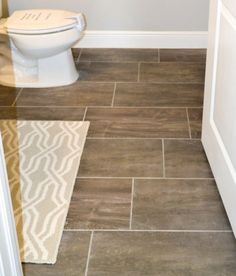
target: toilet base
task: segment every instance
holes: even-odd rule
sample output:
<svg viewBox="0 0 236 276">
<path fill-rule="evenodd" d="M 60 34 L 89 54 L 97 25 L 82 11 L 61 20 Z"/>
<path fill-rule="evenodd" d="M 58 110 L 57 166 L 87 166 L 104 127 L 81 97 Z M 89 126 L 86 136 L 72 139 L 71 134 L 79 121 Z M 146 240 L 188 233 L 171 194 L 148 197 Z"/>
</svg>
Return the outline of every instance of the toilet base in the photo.
<svg viewBox="0 0 236 276">
<path fill-rule="evenodd" d="M 69 85 L 75 82 L 79 77 L 74 61 L 71 51 L 71 49 L 54 56 L 46 58 L 36 60 L 30 63 L 30 66 L 26 67 L 25 64 L 19 64 L 14 57 L 17 53 L 12 54 L 12 62 L 5 65 L 0 71 L 0 84 L 7 86 L 16 87 L 23 88 L 21 87 L 30 88 L 40 88 L 53 87 L 64 86 Z M 31 65 L 34 63 L 35 61 L 35 65 Z"/>
</svg>

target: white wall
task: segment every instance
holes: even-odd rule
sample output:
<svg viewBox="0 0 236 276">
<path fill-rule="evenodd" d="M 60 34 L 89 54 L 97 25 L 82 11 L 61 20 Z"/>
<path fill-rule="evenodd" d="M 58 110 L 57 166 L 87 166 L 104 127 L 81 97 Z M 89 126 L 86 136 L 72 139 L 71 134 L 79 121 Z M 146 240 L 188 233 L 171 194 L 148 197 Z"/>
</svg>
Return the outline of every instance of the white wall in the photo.
<svg viewBox="0 0 236 276">
<path fill-rule="evenodd" d="M 134 31 L 207 31 L 208 17 L 208 12 L 209 0 L 8 0 L 8 4 L 10 13 L 17 9 L 44 8 L 52 8 L 65 9 L 83 12 L 86 15 L 88 24 L 88 30 L 105 30 Z"/>
</svg>

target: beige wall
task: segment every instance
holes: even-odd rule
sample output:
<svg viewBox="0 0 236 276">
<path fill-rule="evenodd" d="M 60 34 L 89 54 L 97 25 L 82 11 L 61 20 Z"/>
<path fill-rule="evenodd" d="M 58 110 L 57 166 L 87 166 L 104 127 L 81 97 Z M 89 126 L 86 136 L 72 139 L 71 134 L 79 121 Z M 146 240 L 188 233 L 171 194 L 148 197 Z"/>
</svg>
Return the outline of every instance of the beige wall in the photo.
<svg viewBox="0 0 236 276">
<path fill-rule="evenodd" d="M 66 9 L 79 12 L 80 11 L 86 14 L 89 30 L 111 30 L 144 31 L 207 31 L 208 15 L 208 10 L 209 0 L 8 0 L 10 13 L 17 9 L 43 8 Z"/>
</svg>

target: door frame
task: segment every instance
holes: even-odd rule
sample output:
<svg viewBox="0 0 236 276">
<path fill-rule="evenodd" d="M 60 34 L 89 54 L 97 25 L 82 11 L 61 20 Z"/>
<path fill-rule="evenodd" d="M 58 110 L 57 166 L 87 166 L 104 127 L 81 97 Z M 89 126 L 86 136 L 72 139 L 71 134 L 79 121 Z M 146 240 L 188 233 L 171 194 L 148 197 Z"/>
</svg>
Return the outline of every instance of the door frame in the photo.
<svg viewBox="0 0 236 276">
<path fill-rule="evenodd" d="M 215 123 L 213 115 L 214 115 L 214 105 L 217 77 L 218 55 L 219 51 L 220 31 L 221 17 L 222 13 L 227 19 L 227 8 L 223 5 L 222 0 L 211 0 L 210 3 L 209 29 L 206 74 L 204 100 L 203 117 L 202 136 L 202 142 L 217 184 L 218 189 L 225 207 L 230 222 L 235 236 L 236 238 L 236 202 L 235 198 L 236 192 L 236 185 L 233 185 L 236 181 L 235 173 L 228 153 L 224 145 L 223 141 Z"/>
<path fill-rule="evenodd" d="M 6 167 L 3 148 L 2 142 L 1 131 L 0 134 L 0 234 L 0 276 L 23 276 L 22 268 L 20 260 L 18 241 L 17 237 L 14 217 L 12 204 Z"/>
</svg>

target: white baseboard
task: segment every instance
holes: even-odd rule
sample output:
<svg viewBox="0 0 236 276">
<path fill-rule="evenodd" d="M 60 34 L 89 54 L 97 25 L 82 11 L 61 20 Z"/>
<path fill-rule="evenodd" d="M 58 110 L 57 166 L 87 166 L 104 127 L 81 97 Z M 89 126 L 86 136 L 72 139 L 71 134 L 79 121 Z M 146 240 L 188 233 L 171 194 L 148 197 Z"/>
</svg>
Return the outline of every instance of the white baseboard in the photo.
<svg viewBox="0 0 236 276">
<path fill-rule="evenodd" d="M 207 48 L 207 32 L 160 32 L 138 31 L 85 31 L 84 37 L 74 46 L 80 48 Z"/>
</svg>

